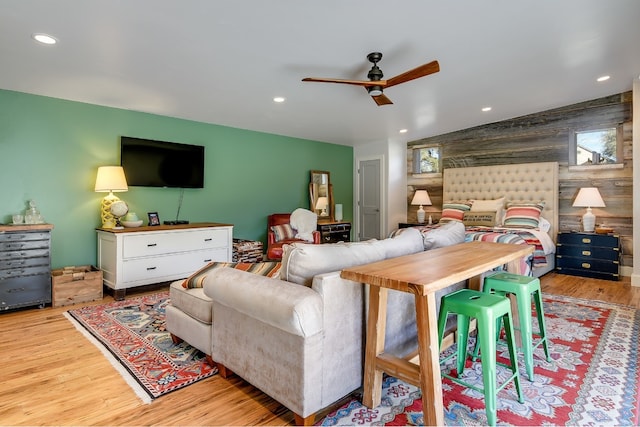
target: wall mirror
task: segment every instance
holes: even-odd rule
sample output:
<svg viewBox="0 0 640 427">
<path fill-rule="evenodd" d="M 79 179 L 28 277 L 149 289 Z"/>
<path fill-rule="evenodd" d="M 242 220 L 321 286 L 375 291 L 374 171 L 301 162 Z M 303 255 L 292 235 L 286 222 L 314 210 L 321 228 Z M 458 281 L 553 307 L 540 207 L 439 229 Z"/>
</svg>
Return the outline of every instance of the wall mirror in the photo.
<svg viewBox="0 0 640 427">
<path fill-rule="evenodd" d="M 330 181 L 330 173 L 326 171 L 311 170 L 310 175 L 309 193 L 310 197 L 310 209 L 318 215 L 318 221 L 332 221 L 334 216 L 332 188 Z"/>
</svg>

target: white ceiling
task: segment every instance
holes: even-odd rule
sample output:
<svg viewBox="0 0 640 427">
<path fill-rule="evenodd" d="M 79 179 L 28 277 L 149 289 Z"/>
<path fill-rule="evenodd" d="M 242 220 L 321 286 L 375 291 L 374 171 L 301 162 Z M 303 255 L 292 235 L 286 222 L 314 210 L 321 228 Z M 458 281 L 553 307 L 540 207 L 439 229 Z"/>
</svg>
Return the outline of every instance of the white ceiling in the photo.
<svg viewBox="0 0 640 427">
<path fill-rule="evenodd" d="M 350 145 L 401 138 L 409 141 L 631 90 L 633 79 L 640 75 L 640 0 L 454 0 L 367 0 L 244 0 L 228 1 L 206 0 L 0 0 L 0 88 L 289 136 Z M 437 58 L 441 72 L 385 90 L 394 105 L 378 107 L 360 86 L 300 82 L 304 76 L 363 79 L 371 66 L 365 55 L 376 50 L 385 55 L 379 65 L 387 79 Z M 56 46 L 39 45 L 30 36 L 38 32 L 48 33 L 60 40 Z M 287 98 L 281 105 L 272 101 L 274 95 Z M 596 83 L 600 75 L 610 75 L 608 82 Z M 486 114 L 480 111 L 485 105 L 494 108 Z"/>
</svg>

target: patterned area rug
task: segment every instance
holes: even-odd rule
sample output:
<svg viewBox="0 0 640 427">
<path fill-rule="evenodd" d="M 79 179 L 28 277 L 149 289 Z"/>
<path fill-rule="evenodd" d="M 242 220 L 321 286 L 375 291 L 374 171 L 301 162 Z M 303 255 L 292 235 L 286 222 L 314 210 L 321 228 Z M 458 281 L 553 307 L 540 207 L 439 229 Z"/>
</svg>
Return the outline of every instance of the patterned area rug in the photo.
<svg viewBox="0 0 640 427">
<path fill-rule="evenodd" d="M 183 342 L 177 345 L 172 342 L 170 335 L 165 329 L 165 308 L 169 301 L 168 291 L 155 294 L 101 305 L 91 306 L 70 310 L 65 314 L 88 338 L 98 346 L 125 378 L 142 400 L 148 403 L 153 399 L 186 386 L 215 374 L 217 370 L 208 364 L 203 353 Z"/>
<path fill-rule="evenodd" d="M 542 348 L 537 348 L 534 357 L 534 383 L 528 380 L 521 355 L 519 367 L 525 403 L 519 404 L 514 386 L 510 384 L 498 394 L 497 415 L 499 425 L 599 425 L 634 426 L 639 424 L 639 367 L 638 338 L 640 331 L 640 311 L 630 307 L 558 296 L 546 295 L 544 299 L 545 322 L 550 342 L 551 362 L 547 362 Z M 318 425 L 423 425 L 421 393 L 419 389 L 392 377 L 384 377 L 382 405 L 372 410 L 361 405 L 361 395 L 354 395 L 354 399 L 321 421 Z M 446 425 L 487 425 L 483 395 L 445 379 L 443 383 L 444 416 Z M 464 373 L 466 381 L 482 386 L 481 364 L 468 362 Z M 502 345 L 498 359 L 504 363 L 508 363 L 507 347 Z M 442 370 L 455 370 L 455 357 Z M 498 367 L 499 378 L 507 377 L 507 369 Z M 534 330 L 538 329 L 534 319 Z"/>
</svg>

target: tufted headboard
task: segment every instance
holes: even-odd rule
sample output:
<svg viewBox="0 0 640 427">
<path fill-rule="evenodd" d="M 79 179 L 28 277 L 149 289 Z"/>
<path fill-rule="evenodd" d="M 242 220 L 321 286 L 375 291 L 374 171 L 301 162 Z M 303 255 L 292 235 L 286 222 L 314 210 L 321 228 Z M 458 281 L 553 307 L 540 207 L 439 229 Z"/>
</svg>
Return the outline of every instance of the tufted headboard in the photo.
<svg viewBox="0 0 640 427">
<path fill-rule="evenodd" d="M 513 201 L 545 201 L 545 206 L 541 215 L 551 223 L 549 234 L 555 242 L 558 229 L 558 194 L 559 190 L 558 177 L 558 162 L 544 162 L 542 163 L 532 163 L 445 169 L 443 173 L 443 201 L 486 200 L 496 199 L 505 196 L 505 203 Z"/>
</svg>

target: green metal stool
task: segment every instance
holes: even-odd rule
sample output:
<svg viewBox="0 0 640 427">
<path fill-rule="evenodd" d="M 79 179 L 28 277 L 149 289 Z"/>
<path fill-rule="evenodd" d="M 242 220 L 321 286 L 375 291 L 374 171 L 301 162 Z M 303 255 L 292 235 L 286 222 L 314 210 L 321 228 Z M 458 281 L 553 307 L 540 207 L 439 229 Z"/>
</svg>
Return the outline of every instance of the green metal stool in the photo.
<svg viewBox="0 0 640 427">
<path fill-rule="evenodd" d="M 520 403 L 524 402 L 519 379 L 516 349 L 512 326 L 512 319 L 510 302 L 507 297 L 467 289 L 463 289 L 456 292 L 443 296 L 438 321 L 439 343 L 441 347 L 447 318 L 449 313 L 457 314 L 457 351 L 441 360 L 440 365 L 457 355 L 457 378 L 443 372 L 442 376 L 471 389 L 484 393 L 487 418 L 489 425 L 496 425 L 496 407 L 497 393 L 513 379 L 518 395 L 518 399 Z M 470 318 L 477 318 L 478 341 L 482 352 L 482 364 L 483 388 L 479 388 L 460 379 L 463 373 L 467 356 L 467 347 Z M 496 326 L 501 318 L 504 322 L 510 357 L 510 366 L 496 361 Z M 512 375 L 497 388 L 496 369 L 497 364 L 511 369 Z"/>
<path fill-rule="evenodd" d="M 526 369 L 529 380 L 533 382 L 533 353 L 536 347 L 542 344 L 548 362 L 551 361 L 546 333 L 540 283 L 538 278 L 505 272 L 500 272 L 484 278 L 484 292 L 497 294 L 503 296 L 513 293 L 516 297 L 520 328 L 522 341 L 522 349 Z M 531 307 L 532 299 L 535 303 L 539 332 L 533 332 Z M 534 335 L 540 339 L 533 345 L 533 339 Z M 501 332 L 499 322 L 497 326 L 497 333 Z M 473 355 L 477 357 L 477 345 Z"/>
</svg>

